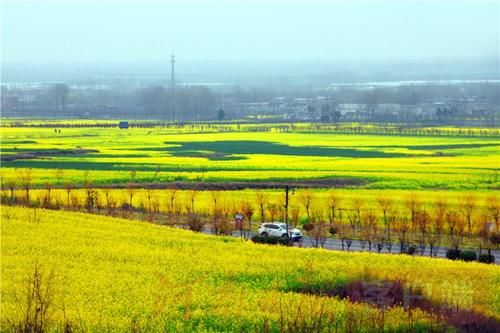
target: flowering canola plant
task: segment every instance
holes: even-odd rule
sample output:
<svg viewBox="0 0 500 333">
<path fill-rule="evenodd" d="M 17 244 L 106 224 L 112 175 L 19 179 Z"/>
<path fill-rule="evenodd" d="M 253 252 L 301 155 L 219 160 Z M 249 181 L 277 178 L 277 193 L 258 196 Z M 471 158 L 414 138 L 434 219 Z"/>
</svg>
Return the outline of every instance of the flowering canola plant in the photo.
<svg viewBox="0 0 500 333">
<path fill-rule="evenodd" d="M 500 270 L 499 266 L 396 255 L 379 255 L 371 253 L 352 253 L 254 244 L 241 239 L 205 235 L 157 225 L 81 213 L 3 206 L 1 223 L 1 320 L 2 330 L 9 331 L 23 319 L 23 294 L 35 263 L 41 268 L 46 283 L 52 283 L 54 292 L 47 326 L 49 331 L 61 331 L 67 323 L 83 331 L 129 331 L 133 329 L 148 331 L 192 332 L 225 331 L 292 331 L 301 327 L 316 331 L 372 331 L 377 324 L 384 329 L 423 328 L 439 321 L 431 314 L 417 309 L 410 314 L 400 306 L 380 309 L 365 303 L 353 303 L 346 299 L 298 292 L 295 287 L 301 285 L 341 285 L 358 280 L 403 281 L 406 285 L 418 287 L 424 296 L 436 302 L 445 303 L 500 319 Z M 49 272 L 53 272 L 54 278 L 48 281 Z"/>
</svg>

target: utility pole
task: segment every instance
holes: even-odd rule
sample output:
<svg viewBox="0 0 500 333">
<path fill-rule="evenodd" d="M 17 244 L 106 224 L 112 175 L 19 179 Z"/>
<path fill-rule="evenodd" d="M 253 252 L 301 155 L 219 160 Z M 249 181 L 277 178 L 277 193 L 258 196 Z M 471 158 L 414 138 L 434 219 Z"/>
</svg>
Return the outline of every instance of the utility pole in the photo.
<svg viewBox="0 0 500 333">
<path fill-rule="evenodd" d="M 290 237 L 289 232 L 289 221 L 288 216 L 289 198 L 290 185 L 285 185 L 285 217 L 286 229 L 287 237 Z"/>
<path fill-rule="evenodd" d="M 175 65 L 175 56 L 172 52 L 170 63 L 171 61 L 171 87 L 172 107 L 172 115 L 174 122 L 176 119 L 176 115 L 175 88 L 175 79 L 174 75 L 175 75 L 174 69 Z"/>
</svg>

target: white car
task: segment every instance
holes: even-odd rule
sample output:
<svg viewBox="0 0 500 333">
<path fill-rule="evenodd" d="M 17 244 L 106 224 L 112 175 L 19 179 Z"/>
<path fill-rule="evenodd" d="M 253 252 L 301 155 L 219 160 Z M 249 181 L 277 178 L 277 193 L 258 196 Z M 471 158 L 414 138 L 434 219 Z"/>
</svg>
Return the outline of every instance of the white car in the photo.
<svg viewBox="0 0 500 333">
<path fill-rule="evenodd" d="M 271 222 L 267 223 L 263 223 L 258 230 L 258 233 L 263 236 L 284 237 L 287 235 L 286 230 L 286 223 L 280 222 Z M 302 234 L 300 230 L 296 228 L 292 228 L 289 224 L 289 236 L 292 240 L 296 241 L 302 239 Z"/>
</svg>

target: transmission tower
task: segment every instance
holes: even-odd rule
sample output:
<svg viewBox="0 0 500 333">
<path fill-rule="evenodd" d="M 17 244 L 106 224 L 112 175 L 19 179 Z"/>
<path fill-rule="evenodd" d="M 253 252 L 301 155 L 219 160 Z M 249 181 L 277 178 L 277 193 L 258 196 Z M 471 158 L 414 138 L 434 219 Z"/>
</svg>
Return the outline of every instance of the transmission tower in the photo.
<svg viewBox="0 0 500 333">
<path fill-rule="evenodd" d="M 172 53 L 170 63 L 171 61 L 171 82 L 172 106 L 172 117 L 175 122 L 176 119 L 176 114 L 175 87 L 175 73 L 174 69 L 175 65 L 175 55 L 173 54 Z"/>
</svg>

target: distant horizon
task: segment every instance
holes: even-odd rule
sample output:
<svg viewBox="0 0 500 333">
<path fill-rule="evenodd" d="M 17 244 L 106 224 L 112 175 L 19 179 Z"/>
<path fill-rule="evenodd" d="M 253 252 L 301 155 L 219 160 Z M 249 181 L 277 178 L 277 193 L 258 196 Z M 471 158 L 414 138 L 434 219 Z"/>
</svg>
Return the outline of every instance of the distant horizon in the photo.
<svg viewBox="0 0 500 333">
<path fill-rule="evenodd" d="M 208 83 L 233 81 L 239 78 L 285 78 L 323 77 L 334 82 L 405 81 L 418 80 L 485 80 L 500 79 L 500 60 L 496 58 L 426 59 L 417 59 L 393 61 L 373 60 L 316 61 L 304 62 L 287 60 L 279 61 L 267 61 L 263 60 L 249 61 L 226 61 L 222 60 L 204 61 L 185 60 L 176 55 L 176 78 L 196 82 L 204 81 Z M 91 79 L 100 80 L 119 79 L 124 80 L 133 79 L 143 81 L 156 81 L 170 78 L 170 66 L 169 59 L 163 61 L 89 62 L 56 63 L 58 62 L 36 63 L 16 62 L 2 63 L 1 72 L 1 82 L 37 82 L 87 80 Z"/>
<path fill-rule="evenodd" d="M 341 63 L 385 63 L 389 62 L 394 63 L 426 63 L 449 62 L 472 62 L 495 61 L 500 63 L 500 58 L 496 56 L 467 56 L 445 57 L 427 57 L 423 58 L 417 57 L 406 57 L 381 59 L 363 58 L 338 58 L 326 59 L 314 58 L 297 60 L 291 59 L 253 59 L 249 58 L 235 59 L 226 59 L 222 58 L 206 60 L 202 59 L 188 58 L 183 59 L 182 54 L 174 53 L 176 60 L 176 64 L 179 61 L 191 64 L 197 63 L 220 64 L 218 63 L 231 64 L 244 63 L 249 64 L 253 63 L 260 64 L 268 64 L 281 63 L 294 64 L 307 62 L 314 67 L 314 63 L 328 64 Z M 147 64 L 170 63 L 170 57 L 172 53 L 168 53 L 164 59 L 123 60 L 79 60 L 75 61 L 67 60 L 47 60 L 43 61 L 11 60 L 6 60 L 0 59 L 0 64 L 5 65 L 48 65 L 78 65 L 111 64 Z"/>
</svg>

